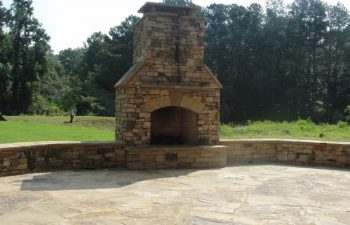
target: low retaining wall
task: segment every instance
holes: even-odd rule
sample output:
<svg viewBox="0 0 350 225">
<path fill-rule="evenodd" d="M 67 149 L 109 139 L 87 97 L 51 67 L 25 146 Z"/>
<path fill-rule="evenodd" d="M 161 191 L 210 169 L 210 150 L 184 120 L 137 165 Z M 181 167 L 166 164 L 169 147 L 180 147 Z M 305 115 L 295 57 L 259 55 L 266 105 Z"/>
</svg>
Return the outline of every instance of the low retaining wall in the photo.
<svg viewBox="0 0 350 225">
<path fill-rule="evenodd" d="M 311 166 L 322 166 L 345 167 L 350 167 L 350 142 L 328 142 L 312 141 L 290 140 L 277 140 L 273 139 L 265 140 L 227 140 L 221 141 L 222 144 L 228 146 L 227 153 L 227 164 L 230 165 L 241 163 L 262 163 L 266 162 L 271 163 L 278 163 L 301 164 Z"/>
<path fill-rule="evenodd" d="M 21 174 L 29 172 L 35 172 L 52 170 L 73 169 L 84 169 L 107 168 L 112 168 L 125 167 L 125 146 L 120 143 L 114 143 L 110 142 L 104 143 L 92 143 L 70 142 L 39 142 L 37 143 L 29 143 L 7 144 L 0 145 L 0 176 Z"/>
<path fill-rule="evenodd" d="M 205 168 L 220 167 L 243 163 L 283 163 L 300 164 L 312 166 L 322 166 L 345 167 L 350 168 L 350 142 L 326 142 L 310 141 L 288 140 L 274 140 L 225 140 L 221 141 L 222 146 L 205 146 L 155 147 L 133 147 L 117 142 L 84 143 L 80 142 L 48 142 L 5 144 L 0 144 L 0 176 L 13 175 L 34 172 L 70 169 L 126 168 L 131 169 L 152 169 L 175 168 Z"/>
</svg>

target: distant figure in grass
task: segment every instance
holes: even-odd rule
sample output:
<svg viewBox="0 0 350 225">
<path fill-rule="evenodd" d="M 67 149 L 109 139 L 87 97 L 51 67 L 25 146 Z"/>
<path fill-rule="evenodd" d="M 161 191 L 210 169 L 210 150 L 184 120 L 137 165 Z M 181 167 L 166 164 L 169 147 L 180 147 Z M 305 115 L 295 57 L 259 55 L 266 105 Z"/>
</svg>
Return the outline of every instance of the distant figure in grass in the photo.
<svg viewBox="0 0 350 225">
<path fill-rule="evenodd" d="M 76 115 L 76 111 L 73 107 L 70 111 L 70 123 L 73 123 L 73 120 Z"/>
<path fill-rule="evenodd" d="M 0 121 L 6 121 L 6 120 L 2 115 L 0 112 Z"/>
</svg>

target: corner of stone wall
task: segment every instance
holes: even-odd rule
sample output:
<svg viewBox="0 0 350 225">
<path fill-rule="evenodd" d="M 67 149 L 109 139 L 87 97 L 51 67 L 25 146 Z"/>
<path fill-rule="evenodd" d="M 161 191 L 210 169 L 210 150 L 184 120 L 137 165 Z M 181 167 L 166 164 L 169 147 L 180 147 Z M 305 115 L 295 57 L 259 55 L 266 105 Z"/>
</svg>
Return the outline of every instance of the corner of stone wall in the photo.
<svg viewBox="0 0 350 225">
<path fill-rule="evenodd" d="M 125 168 L 125 144 L 120 142 L 82 143 L 67 142 L 63 143 L 54 143 L 50 143 L 26 144 L 0 145 L 0 176 L 22 174 L 30 172 L 34 172 L 69 169 L 87 169 L 110 168 Z"/>
</svg>

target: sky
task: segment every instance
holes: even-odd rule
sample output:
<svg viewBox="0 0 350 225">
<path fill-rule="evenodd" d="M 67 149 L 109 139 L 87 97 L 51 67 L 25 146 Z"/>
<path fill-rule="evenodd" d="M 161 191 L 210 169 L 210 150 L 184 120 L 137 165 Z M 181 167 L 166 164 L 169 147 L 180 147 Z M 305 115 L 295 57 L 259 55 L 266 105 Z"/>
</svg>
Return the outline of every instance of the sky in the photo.
<svg viewBox="0 0 350 225">
<path fill-rule="evenodd" d="M 143 16 L 137 13 L 138 9 L 147 1 L 159 2 L 162 0 L 130 0 L 126 1 L 116 0 L 33 0 L 34 16 L 41 22 L 43 27 L 51 38 L 50 44 L 55 53 L 59 53 L 59 51 L 68 48 L 72 48 L 83 47 L 83 44 L 89 36 L 95 32 L 100 31 L 104 33 L 108 33 L 109 29 L 114 26 L 118 25 L 129 15 L 134 15 Z M 201 6 L 207 6 L 213 3 L 233 4 L 233 3 L 246 6 L 255 2 L 265 6 L 265 0 L 193 0 L 194 3 Z M 350 0 L 325 0 L 330 4 L 334 5 L 338 2 L 342 3 L 350 10 Z M 3 0 L 4 5 L 8 8 L 13 0 Z M 291 0 L 285 0 L 286 5 L 293 1 Z"/>
</svg>

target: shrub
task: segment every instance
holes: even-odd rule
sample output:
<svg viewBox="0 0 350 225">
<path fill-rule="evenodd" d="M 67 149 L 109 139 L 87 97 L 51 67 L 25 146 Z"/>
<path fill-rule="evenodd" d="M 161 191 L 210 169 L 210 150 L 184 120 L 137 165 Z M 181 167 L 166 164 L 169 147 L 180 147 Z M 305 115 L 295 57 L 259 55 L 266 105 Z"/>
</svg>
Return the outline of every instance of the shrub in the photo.
<svg viewBox="0 0 350 225">
<path fill-rule="evenodd" d="M 28 109 L 28 113 L 32 115 L 52 115 L 50 116 L 58 115 L 62 115 L 63 113 L 61 109 L 54 103 L 49 101 L 49 100 L 42 96 L 38 94 L 37 94 L 35 95 L 34 96 L 32 102 Z"/>
<path fill-rule="evenodd" d="M 305 119 L 300 119 L 297 121 L 296 122 L 297 128 L 298 126 L 300 130 L 309 131 L 313 130 L 314 128 L 314 124 L 309 117 L 308 119 L 304 120 Z"/>
<path fill-rule="evenodd" d="M 346 120 L 349 124 L 350 122 L 350 105 L 349 105 L 345 108 L 344 112 L 344 116 L 345 122 Z"/>
<path fill-rule="evenodd" d="M 342 128 L 347 128 L 348 124 L 346 122 L 342 121 L 338 121 L 337 125 L 338 127 L 344 129 Z"/>
</svg>

